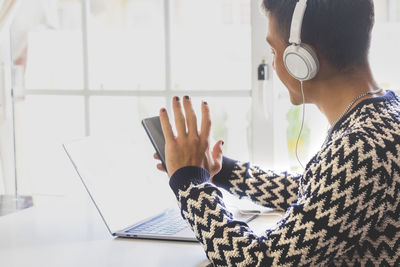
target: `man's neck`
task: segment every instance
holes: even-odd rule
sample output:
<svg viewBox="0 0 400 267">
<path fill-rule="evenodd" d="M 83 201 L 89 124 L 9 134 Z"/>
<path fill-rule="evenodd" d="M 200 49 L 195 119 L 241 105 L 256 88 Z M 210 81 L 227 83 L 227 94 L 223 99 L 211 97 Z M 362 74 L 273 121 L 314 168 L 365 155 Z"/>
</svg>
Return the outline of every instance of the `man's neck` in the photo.
<svg viewBox="0 0 400 267">
<path fill-rule="evenodd" d="M 369 68 L 364 71 L 358 71 L 350 75 L 337 75 L 328 79 L 323 80 L 314 85 L 311 93 L 312 97 L 311 102 L 315 104 L 326 117 L 331 125 L 335 123 L 354 99 L 364 93 L 378 89 L 378 85 L 373 78 Z M 352 107 L 353 109 L 360 101 L 377 95 L 367 95 L 354 103 Z"/>
</svg>

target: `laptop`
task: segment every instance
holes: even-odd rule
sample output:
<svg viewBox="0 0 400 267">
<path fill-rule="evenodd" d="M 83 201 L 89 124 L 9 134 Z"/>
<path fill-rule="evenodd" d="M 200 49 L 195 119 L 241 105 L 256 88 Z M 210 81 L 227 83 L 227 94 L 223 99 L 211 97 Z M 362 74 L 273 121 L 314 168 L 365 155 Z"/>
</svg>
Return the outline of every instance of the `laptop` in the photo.
<svg viewBox="0 0 400 267">
<path fill-rule="evenodd" d="M 197 242 L 195 235 L 181 216 L 180 211 L 177 206 L 176 199 L 168 185 L 168 178 L 166 174 L 156 170 L 155 163 L 152 158 L 153 148 L 144 136 L 136 137 L 136 141 L 131 138 L 123 138 L 87 137 L 63 144 L 64 149 L 90 198 L 109 232 L 112 236 L 143 239 L 186 241 Z M 242 213 L 238 210 L 231 210 L 237 220 L 248 222 L 258 215 Z"/>
</svg>

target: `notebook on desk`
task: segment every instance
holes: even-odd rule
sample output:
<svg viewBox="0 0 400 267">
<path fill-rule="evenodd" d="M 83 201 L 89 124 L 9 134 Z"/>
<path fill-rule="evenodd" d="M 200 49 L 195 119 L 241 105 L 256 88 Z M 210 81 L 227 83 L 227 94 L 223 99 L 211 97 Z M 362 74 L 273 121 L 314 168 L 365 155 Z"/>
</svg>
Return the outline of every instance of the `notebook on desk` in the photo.
<svg viewBox="0 0 400 267">
<path fill-rule="evenodd" d="M 151 157 L 153 150 L 150 144 L 147 148 L 147 137 L 143 135 L 143 141 L 136 142 L 132 140 L 120 138 L 112 139 L 88 137 L 65 144 L 63 146 L 85 189 L 111 235 L 121 237 L 186 241 L 197 241 L 193 232 L 182 218 L 173 195 L 168 185 L 168 178 L 162 173 L 155 170 L 154 163 Z M 243 214 L 237 212 L 235 218 L 247 222 L 254 218 L 254 214 Z M 149 151 L 149 155 L 143 155 L 143 151 Z M 148 156 L 149 161 L 145 160 Z"/>
</svg>

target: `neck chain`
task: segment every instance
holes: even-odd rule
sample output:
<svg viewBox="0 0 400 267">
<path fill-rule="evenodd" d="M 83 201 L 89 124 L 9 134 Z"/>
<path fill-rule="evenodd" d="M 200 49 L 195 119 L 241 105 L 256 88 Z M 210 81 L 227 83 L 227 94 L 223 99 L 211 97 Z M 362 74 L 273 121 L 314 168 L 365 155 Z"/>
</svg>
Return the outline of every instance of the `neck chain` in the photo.
<svg viewBox="0 0 400 267">
<path fill-rule="evenodd" d="M 356 101 L 368 95 L 377 94 L 382 92 L 384 90 L 381 88 L 374 91 L 372 91 L 366 92 L 358 96 L 352 100 L 345 110 L 341 115 L 330 128 L 328 131 L 328 133 L 327 140 L 323 143 L 327 143 L 326 142 L 331 134 L 332 134 L 333 130 L 336 125 L 349 111 Z"/>
</svg>

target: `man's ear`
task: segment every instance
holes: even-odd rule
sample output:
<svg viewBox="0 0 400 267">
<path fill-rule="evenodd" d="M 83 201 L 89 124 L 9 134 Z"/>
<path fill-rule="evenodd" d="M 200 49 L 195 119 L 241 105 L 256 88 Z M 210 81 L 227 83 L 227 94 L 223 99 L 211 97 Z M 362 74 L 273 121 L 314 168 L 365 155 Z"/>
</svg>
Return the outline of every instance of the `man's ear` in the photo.
<svg viewBox="0 0 400 267">
<path fill-rule="evenodd" d="M 317 79 L 331 79 L 333 75 L 334 76 L 337 75 L 342 70 L 339 70 L 328 61 L 324 56 L 324 55 L 319 52 L 318 49 L 315 48 L 315 46 L 309 45 L 310 48 L 313 49 L 313 50 L 317 57 L 319 62 L 319 71 L 316 76 L 313 80 Z"/>
</svg>

